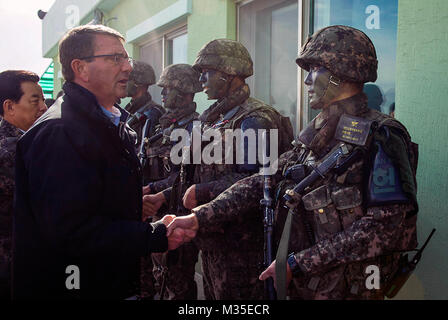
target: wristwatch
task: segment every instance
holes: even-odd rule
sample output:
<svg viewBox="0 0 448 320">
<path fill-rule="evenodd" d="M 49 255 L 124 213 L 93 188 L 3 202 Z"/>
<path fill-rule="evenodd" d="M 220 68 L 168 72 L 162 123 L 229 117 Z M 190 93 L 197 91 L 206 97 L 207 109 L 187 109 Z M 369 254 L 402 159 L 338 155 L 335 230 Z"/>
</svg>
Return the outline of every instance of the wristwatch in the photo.
<svg viewBox="0 0 448 320">
<path fill-rule="evenodd" d="M 293 277 L 298 277 L 303 275 L 303 273 L 301 269 L 297 263 L 295 257 L 294 253 L 290 253 L 288 257 L 287 262 L 291 270 Z"/>
</svg>

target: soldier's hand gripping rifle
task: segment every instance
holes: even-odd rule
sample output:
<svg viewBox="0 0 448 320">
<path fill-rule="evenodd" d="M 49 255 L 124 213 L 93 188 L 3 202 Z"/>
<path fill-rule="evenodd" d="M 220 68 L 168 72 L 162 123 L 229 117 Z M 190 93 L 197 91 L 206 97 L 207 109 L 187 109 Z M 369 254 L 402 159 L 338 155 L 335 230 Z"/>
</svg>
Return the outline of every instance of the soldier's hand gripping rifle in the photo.
<svg viewBox="0 0 448 320">
<path fill-rule="evenodd" d="M 343 143 L 339 143 L 335 149 L 317 166 L 313 168 L 312 172 L 307 176 L 292 189 L 287 190 L 283 198 L 286 202 L 289 209 L 287 217 L 282 234 L 276 257 L 276 273 L 277 291 L 278 299 L 282 300 L 286 299 L 286 268 L 288 248 L 292 221 L 292 216 L 294 213 L 295 208 L 298 204 L 305 189 L 321 178 L 325 178 L 328 173 L 335 167 L 339 159 L 349 154 L 352 147 Z M 310 226 L 306 227 L 309 238 L 312 236 Z M 309 240 L 313 242 L 313 238 Z"/>
<path fill-rule="evenodd" d="M 270 166 L 265 162 L 267 157 L 266 152 L 268 149 L 266 145 L 267 141 L 266 136 L 266 132 L 263 133 L 263 154 L 264 176 L 263 199 L 260 200 L 260 205 L 262 206 L 264 215 L 263 219 L 264 229 L 264 261 L 263 265 L 265 269 L 269 267 L 273 260 L 273 253 L 272 249 L 273 239 L 273 229 L 274 217 L 273 200 L 271 196 L 272 192 L 272 177 L 266 167 L 266 166 Z M 265 289 L 266 295 L 269 300 L 276 300 L 276 294 L 272 277 L 265 280 Z"/>
</svg>

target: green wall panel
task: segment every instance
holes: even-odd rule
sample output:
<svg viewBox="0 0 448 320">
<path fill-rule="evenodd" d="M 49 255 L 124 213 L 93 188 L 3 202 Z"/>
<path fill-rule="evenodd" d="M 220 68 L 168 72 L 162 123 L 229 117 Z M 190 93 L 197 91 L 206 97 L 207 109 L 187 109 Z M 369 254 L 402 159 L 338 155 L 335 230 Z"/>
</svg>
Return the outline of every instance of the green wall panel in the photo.
<svg viewBox="0 0 448 320">
<path fill-rule="evenodd" d="M 417 0 L 399 0 L 397 63 L 396 117 L 407 126 L 415 142 L 419 144 L 418 197 L 420 208 L 418 226 L 419 242 L 421 246 L 432 228 L 438 228 L 436 233 L 428 246 L 413 278 L 406 286 L 401 294 L 401 298 L 448 299 L 448 253 L 447 249 L 448 237 L 448 170 L 448 126 L 446 122 L 448 118 L 448 92 L 447 88 L 448 58 L 448 1 L 442 0 L 421 1 Z"/>
</svg>

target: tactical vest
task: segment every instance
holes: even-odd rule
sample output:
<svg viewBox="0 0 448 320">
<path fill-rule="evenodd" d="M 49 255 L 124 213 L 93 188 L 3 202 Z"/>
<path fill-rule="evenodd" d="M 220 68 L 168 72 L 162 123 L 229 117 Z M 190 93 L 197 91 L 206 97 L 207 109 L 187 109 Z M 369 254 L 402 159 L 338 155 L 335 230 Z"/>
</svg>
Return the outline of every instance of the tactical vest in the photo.
<svg viewBox="0 0 448 320">
<path fill-rule="evenodd" d="M 144 172 L 147 176 L 148 182 L 152 182 L 164 179 L 171 175 L 175 166 L 170 159 L 170 154 L 173 144 L 170 139 L 170 135 L 164 132 L 161 138 L 156 141 L 150 145 L 146 149 L 148 161 L 148 170 Z M 198 119 L 198 115 L 199 114 L 195 113 L 190 116 L 180 120 L 180 125 L 171 129 L 186 129 L 194 121 Z M 159 125 L 155 135 L 162 131 L 162 130 Z"/>
<path fill-rule="evenodd" d="M 366 202 L 366 186 L 368 178 L 369 168 L 372 164 L 372 145 L 375 133 L 383 126 L 398 129 L 406 144 L 413 173 L 415 178 L 417 159 L 416 145 L 411 142 L 408 132 L 399 122 L 374 110 L 369 110 L 361 117 L 366 120 L 373 121 L 370 133 L 361 156 L 349 163 L 344 170 L 330 174 L 327 178 L 318 180 L 306 190 L 302 198 L 302 202 L 296 210 L 299 214 L 293 215 L 291 238 L 289 244 L 289 252 L 299 252 L 310 247 L 316 242 L 323 243 L 331 240 L 334 235 L 351 228 L 356 221 L 366 216 L 367 211 Z M 401 238 L 391 245 L 391 253 L 366 261 L 343 264 L 331 269 L 327 272 L 307 277 L 294 278 L 294 284 L 300 298 L 305 299 L 338 299 L 381 298 L 375 290 L 368 290 L 365 285 L 366 277 L 365 269 L 370 265 L 377 265 L 381 271 L 381 288 L 385 285 L 396 269 L 401 250 L 412 250 L 417 246 L 416 237 L 416 215 L 395 222 L 402 228 Z M 315 154 L 305 144 L 297 144 L 292 152 L 287 155 L 286 163 L 282 169 L 283 174 L 295 164 L 304 164 L 308 173 L 324 159 Z M 299 182 L 289 179 L 285 179 L 277 186 L 276 193 L 277 206 L 276 225 L 276 247 L 278 247 L 279 240 L 287 214 L 282 197 L 287 189 L 294 187 Z M 403 210 L 411 212 L 413 207 L 409 204 L 395 204 Z M 325 247 L 321 247 L 321 254 L 330 256 L 335 254 Z M 334 138 L 329 144 L 335 146 L 336 142 Z M 363 248 L 363 250 L 374 250 L 374 248 Z M 352 144 L 353 149 L 360 146 Z M 396 230 L 384 230 L 391 233 Z"/>
<path fill-rule="evenodd" d="M 265 104 L 261 101 L 253 98 L 248 98 L 244 103 L 231 109 L 223 118 L 210 125 L 205 124 L 202 131 L 204 132 L 209 129 L 219 129 L 222 140 L 218 143 L 222 143 L 222 160 L 226 158 L 226 151 L 225 130 L 229 129 L 233 130 L 241 128 L 241 123 L 246 119 L 250 117 L 255 117 L 267 119 L 271 123 L 273 128 L 279 130 L 278 152 L 279 155 L 293 147 L 290 143 L 293 139 L 293 131 L 291 123 L 288 117 L 284 117 L 276 110 L 272 107 Z M 220 177 L 235 171 L 236 166 L 232 164 L 225 164 L 223 160 L 223 164 L 203 164 L 197 168 L 201 183 L 216 180 Z M 238 147 L 232 142 L 234 146 L 233 164 L 237 163 L 235 154 Z"/>
</svg>

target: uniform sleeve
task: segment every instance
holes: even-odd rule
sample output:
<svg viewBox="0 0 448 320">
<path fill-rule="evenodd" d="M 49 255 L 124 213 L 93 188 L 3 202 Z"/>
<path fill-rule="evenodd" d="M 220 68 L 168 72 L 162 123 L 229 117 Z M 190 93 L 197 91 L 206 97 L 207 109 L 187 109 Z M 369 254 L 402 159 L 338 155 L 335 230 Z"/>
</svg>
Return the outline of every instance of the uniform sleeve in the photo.
<svg viewBox="0 0 448 320">
<path fill-rule="evenodd" d="M 203 204 L 208 202 L 215 198 L 225 190 L 231 186 L 236 182 L 249 176 L 251 174 L 248 172 L 235 172 L 228 174 L 217 180 L 212 181 L 205 183 L 196 184 L 195 187 L 196 198 L 199 204 Z"/>
<path fill-rule="evenodd" d="M 179 168 L 175 167 L 173 168 L 174 172 L 171 173 L 167 178 L 153 182 L 149 183 L 151 194 L 155 194 L 166 189 L 167 189 L 172 186 L 176 178 L 179 173 Z"/>
<path fill-rule="evenodd" d="M 244 151 L 244 163 L 240 164 L 237 164 L 237 170 L 217 180 L 206 183 L 198 184 L 196 186 L 196 197 L 199 203 L 206 203 L 213 199 L 236 182 L 258 172 L 259 168 L 259 163 L 250 163 L 254 161 L 249 161 L 249 153 L 258 155 L 258 138 L 256 142 L 255 146 L 251 146 L 248 139 L 242 139 L 240 148 Z M 252 130 L 256 138 L 260 129 L 269 129 L 273 126 L 266 119 L 259 117 L 248 117 L 242 121 L 241 126 L 242 133 Z M 269 149 L 269 140 L 267 143 Z"/>
<path fill-rule="evenodd" d="M 196 213 L 196 214 L 201 232 L 212 231 L 212 227 L 219 227 L 219 225 L 225 222 L 235 220 L 242 213 L 253 207 L 259 207 L 259 202 L 263 194 L 262 185 L 263 187 L 263 177 L 258 174 L 240 180 L 219 195 L 218 197 L 211 201 L 192 210 Z"/>
<path fill-rule="evenodd" d="M 236 221 L 238 216 L 252 209 L 260 209 L 260 201 L 263 197 L 264 177 L 258 173 L 238 181 L 219 195 L 213 200 L 192 210 L 196 213 L 200 229 L 205 230 L 209 229 L 227 222 Z M 282 168 L 291 152 L 287 152 L 280 157 L 276 166 Z M 280 170 L 272 176 L 272 182 L 275 186 L 282 178 Z"/>
<path fill-rule="evenodd" d="M 385 206 L 368 208 L 366 215 L 352 224 L 349 228 L 332 236 L 332 237 L 321 240 L 311 247 L 295 254 L 296 261 L 302 272 L 306 274 L 312 274 L 321 273 L 340 265 L 376 257 L 397 249 L 397 245 L 405 231 L 405 221 L 406 213 L 413 209 L 412 205 L 406 204 Z"/>
</svg>

